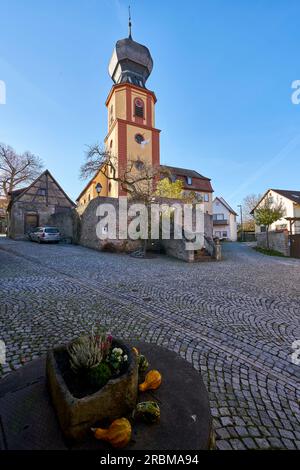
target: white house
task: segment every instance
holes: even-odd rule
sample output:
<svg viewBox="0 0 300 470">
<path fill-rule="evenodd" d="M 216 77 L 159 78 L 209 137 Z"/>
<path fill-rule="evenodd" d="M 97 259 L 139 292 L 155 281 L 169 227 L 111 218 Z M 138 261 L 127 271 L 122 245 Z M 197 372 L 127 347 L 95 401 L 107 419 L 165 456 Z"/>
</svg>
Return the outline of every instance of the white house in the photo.
<svg viewBox="0 0 300 470">
<path fill-rule="evenodd" d="M 216 197 L 213 202 L 213 236 L 222 239 L 226 239 L 232 241 L 237 241 L 237 224 L 236 220 L 237 214 L 222 197 Z"/>
<path fill-rule="evenodd" d="M 255 210 L 264 204 L 267 199 L 269 199 L 270 204 L 277 204 L 281 202 L 283 206 L 285 212 L 283 218 L 273 223 L 269 228 L 270 231 L 275 231 L 288 229 L 292 234 L 300 234 L 300 220 L 295 220 L 296 218 L 300 218 L 300 191 L 269 189 L 264 195 L 256 206 L 251 212 L 255 214 Z M 263 226 L 256 226 L 256 233 L 265 232 L 265 227 Z M 295 219 L 293 220 L 286 220 L 288 219 Z"/>
</svg>

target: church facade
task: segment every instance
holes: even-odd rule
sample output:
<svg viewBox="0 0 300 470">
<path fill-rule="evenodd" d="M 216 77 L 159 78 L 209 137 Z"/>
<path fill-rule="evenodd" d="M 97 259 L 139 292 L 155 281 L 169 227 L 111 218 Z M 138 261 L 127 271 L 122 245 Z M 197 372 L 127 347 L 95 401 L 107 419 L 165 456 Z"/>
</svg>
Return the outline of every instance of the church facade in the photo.
<svg viewBox="0 0 300 470">
<path fill-rule="evenodd" d="M 129 37 L 118 41 L 114 49 L 109 65 L 109 73 L 114 83 L 107 98 L 106 103 L 108 118 L 108 130 L 105 140 L 105 147 L 117 160 L 117 168 L 119 172 L 126 170 L 130 162 L 135 162 L 138 169 L 139 162 L 159 168 L 160 164 L 160 130 L 155 127 L 155 110 L 156 98 L 155 93 L 146 88 L 146 82 L 152 71 L 153 61 L 149 49 L 145 46 L 133 41 L 131 33 L 131 23 L 129 23 Z M 170 178 L 173 182 L 177 179 L 182 179 L 185 192 L 194 191 L 204 202 L 205 212 L 212 215 L 212 195 L 213 191 L 210 179 L 192 170 L 181 168 L 176 168 L 164 165 L 170 174 Z M 117 198 L 126 195 L 119 182 L 107 178 L 100 169 L 87 184 L 77 199 L 77 205 L 82 206 L 88 204 L 90 200 L 97 197 L 96 184 L 101 183 L 101 196 Z"/>
</svg>

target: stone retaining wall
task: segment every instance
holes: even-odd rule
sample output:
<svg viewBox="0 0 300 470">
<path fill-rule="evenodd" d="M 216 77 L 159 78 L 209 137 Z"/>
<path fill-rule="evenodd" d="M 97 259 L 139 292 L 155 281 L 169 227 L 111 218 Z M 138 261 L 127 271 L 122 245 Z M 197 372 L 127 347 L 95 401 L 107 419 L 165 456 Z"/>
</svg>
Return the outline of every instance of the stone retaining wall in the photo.
<svg viewBox="0 0 300 470">
<path fill-rule="evenodd" d="M 52 226 L 58 227 L 62 236 L 62 238 L 66 239 L 70 239 L 74 243 L 79 243 L 80 229 L 80 218 L 76 210 L 77 209 L 72 209 L 71 211 L 53 214 L 49 217 L 48 224 Z"/>
<path fill-rule="evenodd" d="M 269 248 L 277 251 L 281 253 L 286 256 L 290 256 L 289 235 L 287 231 L 269 231 Z M 267 248 L 267 236 L 265 232 L 261 233 L 257 233 L 257 246 L 263 248 Z"/>
<path fill-rule="evenodd" d="M 49 220 L 49 224 L 57 226 L 62 234 L 63 238 L 71 238 L 73 242 L 89 248 L 105 251 L 131 252 L 136 250 L 143 246 L 144 240 L 116 239 L 112 239 L 100 240 L 97 235 L 96 228 L 99 218 L 96 214 L 97 207 L 99 206 L 99 197 L 91 200 L 87 205 L 80 206 L 75 209 L 63 214 L 53 214 Z M 172 240 L 161 240 L 160 242 L 166 253 L 171 256 L 189 262 L 194 261 L 194 252 L 185 250 L 185 240 Z M 101 204 L 110 204 L 114 206 L 116 211 L 117 233 L 119 228 L 119 200 L 115 198 L 100 197 Z M 212 217 L 205 213 L 204 222 L 204 226 L 205 233 L 208 237 L 212 237 Z M 175 203 L 183 204 L 181 200 L 160 199 L 157 203 L 171 205 Z M 128 201 L 128 207 L 135 202 Z M 131 223 L 129 218 L 128 223 Z"/>
</svg>

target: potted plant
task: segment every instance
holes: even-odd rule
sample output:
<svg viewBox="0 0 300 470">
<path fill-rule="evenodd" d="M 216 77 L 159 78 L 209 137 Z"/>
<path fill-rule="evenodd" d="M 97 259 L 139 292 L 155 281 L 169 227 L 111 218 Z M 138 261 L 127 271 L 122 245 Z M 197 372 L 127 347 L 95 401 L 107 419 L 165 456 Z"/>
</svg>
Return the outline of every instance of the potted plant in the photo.
<svg viewBox="0 0 300 470">
<path fill-rule="evenodd" d="M 63 432 L 65 437 L 77 440 L 84 438 L 92 426 L 99 422 L 110 422 L 131 412 L 136 405 L 138 389 L 138 368 L 137 357 L 127 345 L 105 333 L 97 332 L 77 338 L 67 345 L 58 347 L 48 352 L 46 365 L 48 385 L 54 406 Z"/>
</svg>

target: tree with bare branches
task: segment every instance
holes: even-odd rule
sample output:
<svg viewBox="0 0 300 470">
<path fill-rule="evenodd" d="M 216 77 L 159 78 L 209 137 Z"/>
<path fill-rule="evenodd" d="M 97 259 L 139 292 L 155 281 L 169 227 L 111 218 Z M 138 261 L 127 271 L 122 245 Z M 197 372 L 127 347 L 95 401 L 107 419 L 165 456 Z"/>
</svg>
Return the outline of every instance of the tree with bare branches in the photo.
<svg viewBox="0 0 300 470">
<path fill-rule="evenodd" d="M 247 195 L 243 200 L 242 206 L 243 214 L 243 230 L 248 231 L 255 231 L 255 222 L 253 214 L 251 212 L 261 199 L 261 195 L 252 193 L 252 194 Z"/>
<path fill-rule="evenodd" d="M 24 152 L 23 154 L 19 154 L 11 147 L 0 142 L 0 194 L 2 193 L 9 200 L 9 193 L 18 188 L 23 184 L 28 184 L 35 180 L 39 175 L 43 167 L 43 164 L 40 158 L 28 151 Z"/>
<path fill-rule="evenodd" d="M 141 160 L 129 160 L 125 168 L 119 166 L 117 158 L 108 151 L 101 149 L 98 144 L 88 147 L 86 154 L 86 160 L 80 170 L 80 175 L 81 179 L 86 179 L 91 177 L 96 173 L 100 171 L 108 180 L 112 180 L 118 182 L 123 190 L 133 199 L 141 201 L 147 204 L 151 202 L 153 198 L 155 190 L 155 180 L 162 175 L 168 175 L 168 170 L 158 165 L 151 165 Z"/>
<path fill-rule="evenodd" d="M 155 166 L 141 160 L 128 160 L 126 167 L 119 166 L 117 158 L 108 151 L 101 149 L 98 144 L 88 147 L 86 154 L 86 160 L 80 170 L 80 175 L 81 179 L 86 179 L 91 177 L 100 171 L 108 180 L 112 180 L 118 182 L 123 191 L 132 199 L 142 203 L 148 208 L 156 197 L 155 190 L 156 182 L 160 177 L 169 175 L 169 170 L 159 165 Z M 144 256 L 145 254 L 148 240 L 144 240 Z M 148 222 L 149 231 L 150 233 L 150 219 Z"/>
</svg>

